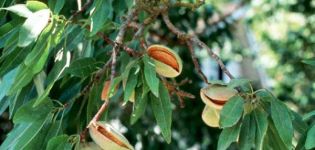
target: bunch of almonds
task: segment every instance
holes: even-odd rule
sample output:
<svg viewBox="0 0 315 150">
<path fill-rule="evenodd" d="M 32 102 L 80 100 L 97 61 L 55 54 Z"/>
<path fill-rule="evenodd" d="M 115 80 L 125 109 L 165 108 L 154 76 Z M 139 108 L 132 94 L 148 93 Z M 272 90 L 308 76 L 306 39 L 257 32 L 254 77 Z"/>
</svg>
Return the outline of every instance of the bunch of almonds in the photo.
<svg viewBox="0 0 315 150">
<path fill-rule="evenodd" d="M 91 124 L 90 128 L 89 126 L 89 131 L 90 135 L 93 140 L 101 149 L 106 150 L 131 150 L 135 149 L 133 147 L 128 141 L 121 133 L 110 126 L 110 125 L 103 122 L 96 122 L 95 124 Z"/>
<path fill-rule="evenodd" d="M 172 78 L 177 76 L 181 73 L 182 69 L 182 61 L 176 52 L 164 46 L 160 45 L 151 45 L 147 50 L 148 56 L 154 60 L 155 62 L 156 68 L 156 72 L 160 75 L 165 77 Z"/>
<path fill-rule="evenodd" d="M 229 88 L 225 85 L 215 84 L 211 84 L 206 87 L 202 88 L 200 91 L 201 98 L 202 100 L 206 105 L 202 113 L 202 118 L 205 123 L 209 126 L 214 127 L 219 127 L 220 112 L 223 107 L 224 104 L 232 97 L 237 94 L 237 91 L 235 89 Z"/>
</svg>

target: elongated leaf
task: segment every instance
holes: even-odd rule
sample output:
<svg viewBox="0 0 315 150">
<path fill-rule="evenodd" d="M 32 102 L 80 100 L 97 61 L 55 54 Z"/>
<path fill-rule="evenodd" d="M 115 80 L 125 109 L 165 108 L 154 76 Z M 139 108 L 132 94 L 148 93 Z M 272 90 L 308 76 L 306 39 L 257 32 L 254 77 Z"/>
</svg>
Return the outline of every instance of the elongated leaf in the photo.
<svg viewBox="0 0 315 150">
<path fill-rule="evenodd" d="M 30 142 L 25 148 L 25 149 L 30 150 L 41 149 L 45 149 L 46 147 L 45 137 L 49 134 L 49 128 L 51 127 L 51 123 L 45 123 L 45 124 L 41 130 L 39 132 Z"/>
<path fill-rule="evenodd" d="M 280 137 L 287 147 L 289 149 L 291 149 L 292 145 L 293 129 L 291 117 L 289 113 L 288 108 L 281 102 L 277 100 L 274 100 L 271 104 L 271 117 Z"/>
<path fill-rule="evenodd" d="M 253 114 L 253 118 L 255 122 L 256 126 L 256 139 L 255 137 L 256 149 L 258 150 L 262 150 L 263 146 L 263 141 L 265 137 L 268 128 L 268 124 L 267 113 L 263 110 L 259 108 L 257 108 L 252 112 Z"/>
<path fill-rule="evenodd" d="M 239 143 L 240 149 L 245 150 L 250 150 L 255 147 L 255 142 L 256 130 L 256 126 L 255 119 L 253 115 L 254 114 L 247 114 L 244 118 L 242 122 L 241 131 L 240 130 Z"/>
<path fill-rule="evenodd" d="M 7 93 L 14 82 L 14 78 L 15 78 L 17 73 L 17 69 L 15 69 L 11 71 L 4 75 L 3 78 L 0 79 L 0 102 L 1 102 L 3 98 L 7 95 Z"/>
<path fill-rule="evenodd" d="M 270 119 L 268 122 L 269 124 L 266 136 L 264 141 L 264 149 L 268 150 L 265 147 L 270 147 L 269 149 L 271 148 L 277 150 L 288 150 L 288 149 L 281 139 L 272 121 Z"/>
<path fill-rule="evenodd" d="M 41 104 L 36 107 L 33 107 L 33 103 L 34 104 L 36 100 L 32 100 L 20 107 L 16 113 L 13 119 L 13 121 L 15 124 L 19 123 L 23 123 L 36 122 L 37 120 L 41 120 L 47 116 L 52 110 L 53 106 L 52 101 L 49 99 L 45 99 Z"/>
<path fill-rule="evenodd" d="M 2 10 L 7 10 L 19 16 L 27 18 L 31 16 L 33 14 L 32 11 L 31 11 L 27 8 L 25 4 L 18 4 L 5 8 L 0 8 L 0 12 Z"/>
<path fill-rule="evenodd" d="M 250 84 L 250 80 L 246 79 L 233 79 L 229 82 L 228 87 L 229 87 L 233 88 L 241 86 L 246 86 Z"/>
<path fill-rule="evenodd" d="M 93 58 L 81 58 L 83 59 L 74 60 L 76 61 L 72 62 L 70 66 L 67 70 L 67 72 L 75 76 L 80 77 L 84 77 L 89 76 L 89 75 L 97 70 L 97 66 L 99 63 Z"/>
<path fill-rule="evenodd" d="M 242 116 L 243 111 L 244 107 L 244 100 L 242 97 L 238 96 L 235 96 L 229 99 L 229 100 L 224 106 L 220 113 L 220 119 L 219 123 L 222 128 L 230 127 L 236 124 Z"/>
<path fill-rule="evenodd" d="M 47 25 L 50 17 L 50 13 L 49 9 L 45 9 L 38 11 L 29 16 L 25 22 L 22 26 L 20 30 L 18 46 L 22 47 L 26 47 L 27 46 L 34 41 L 36 41 L 37 38 L 42 31 Z"/>
<path fill-rule="evenodd" d="M 15 76 L 14 80 L 15 78 L 13 86 L 10 87 L 10 90 L 9 90 L 7 95 L 11 95 L 17 92 L 17 91 L 25 86 L 32 81 L 33 76 L 32 69 L 31 67 L 27 67 L 26 65 L 22 64 L 18 67 L 16 78 Z"/>
<path fill-rule="evenodd" d="M 163 84 L 160 84 L 160 89 L 159 87 L 160 93 L 160 97 L 158 97 L 158 98 L 153 95 L 151 95 L 151 106 L 158 125 L 159 125 L 160 128 L 163 136 L 167 143 L 170 143 L 171 141 L 171 133 L 172 115 L 172 111 L 170 99 L 167 89 L 165 88 Z"/>
<path fill-rule="evenodd" d="M 315 139 L 315 125 L 313 125 L 309 130 L 307 133 L 307 137 L 305 143 L 305 148 L 307 149 L 311 149 L 315 148 L 315 141 L 314 143 Z"/>
<path fill-rule="evenodd" d="M 11 132 L 10 133 L 8 137 L 0 147 L 0 149 L 23 149 L 31 143 L 39 133 L 41 131 L 45 124 L 46 123 L 50 121 L 53 115 L 51 114 L 47 114 L 47 116 L 43 117 L 39 120 L 34 121 L 29 123 L 23 123 L 15 127 L 17 129 L 15 129 Z"/>
<path fill-rule="evenodd" d="M 9 104 L 10 99 L 7 99 L 5 98 L 1 101 L 0 99 L 0 115 L 2 115 L 2 114 L 8 107 L 10 103 Z"/>
<path fill-rule="evenodd" d="M 147 97 L 149 96 L 145 95 L 146 96 L 142 97 L 143 90 L 142 87 L 138 87 L 140 88 L 136 88 L 135 97 L 135 99 L 133 107 L 133 111 L 131 115 L 131 121 L 130 119 L 131 124 L 132 124 L 136 123 L 139 118 L 144 114 L 147 104 L 148 99 Z"/>
<path fill-rule="evenodd" d="M 12 69 L 16 67 L 20 64 L 22 63 L 22 61 L 27 55 L 30 51 L 31 49 L 28 47 L 24 47 L 26 48 L 16 48 L 6 57 L 5 58 L 3 63 L 0 68 L 0 76 L 4 75 L 6 73 Z"/>
<path fill-rule="evenodd" d="M 291 115 L 292 116 L 293 116 L 292 122 L 294 129 L 298 132 L 303 135 L 304 134 L 306 134 L 306 132 L 308 128 L 308 127 L 307 123 L 303 120 L 302 116 L 301 116 L 297 113 L 291 110 L 289 110 Z"/>
<path fill-rule="evenodd" d="M 94 108 L 100 108 L 102 102 L 100 98 L 101 96 L 102 86 L 99 86 L 102 84 L 93 86 L 91 90 L 90 90 L 88 102 L 87 109 L 87 120 L 91 120 L 95 114 L 96 114 L 98 110 Z"/>
<path fill-rule="evenodd" d="M 72 145 L 69 142 L 69 138 L 71 138 L 67 135 L 61 135 L 56 137 L 55 137 L 49 140 L 47 147 L 47 149 L 45 150 L 70 150 L 72 149 Z"/>
<path fill-rule="evenodd" d="M 63 8 L 66 1 L 67 0 L 48 0 L 49 9 L 50 7 L 52 11 L 53 9 L 54 14 L 59 14 L 59 13 L 62 9 Z"/>
<path fill-rule="evenodd" d="M 303 116 L 303 120 L 307 120 L 314 116 L 315 118 L 315 110 L 312 111 L 308 113 Z"/>
<path fill-rule="evenodd" d="M 241 129 L 240 125 L 242 124 L 239 123 L 234 126 L 227 128 L 223 129 L 223 130 L 220 135 L 219 138 L 217 150 L 226 150 L 232 143 L 236 141 L 238 137 L 240 132 L 240 127 Z"/>
<path fill-rule="evenodd" d="M 159 80 L 156 75 L 155 66 L 154 62 L 147 56 L 145 56 L 143 57 L 144 65 L 144 73 L 147 84 L 152 92 L 156 97 L 159 97 Z"/>
<path fill-rule="evenodd" d="M 91 18 L 91 35 L 95 35 L 103 26 L 107 19 L 110 19 L 112 16 L 113 11 L 112 4 L 112 0 L 105 0 L 107 1 L 101 0 L 95 0 L 93 5 L 95 8 L 92 13 Z"/>
<path fill-rule="evenodd" d="M 310 65 L 315 66 L 315 58 L 310 58 L 312 59 L 308 59 L 301 61 L 304 63 Z"/>
<path fill-rule="evenodd" d="M 132 68 L 128 77 L 124 91 L 124 101 L 127 102 L 134 91 L 138 81 L 138 78 L 139 72 L 137 68 Z"/>
<path fill-rule="evenodd" d="M 16 94 L 12 100 L 10 100 L 10 105 L 9 109 L 10 119 L 12 119 L 14 114 L 15 114 L 19 107 L 20 108 L 24 103 L 24 101 L 28 101 L 26 100 L 30 99 L 30 95 L 32 94 L 31 90 L 32 91 L 33 86 L 34 85 L 30 84 L 28 85 L 20 90 L 20 91 L 16 93 Z"/>
</svg>

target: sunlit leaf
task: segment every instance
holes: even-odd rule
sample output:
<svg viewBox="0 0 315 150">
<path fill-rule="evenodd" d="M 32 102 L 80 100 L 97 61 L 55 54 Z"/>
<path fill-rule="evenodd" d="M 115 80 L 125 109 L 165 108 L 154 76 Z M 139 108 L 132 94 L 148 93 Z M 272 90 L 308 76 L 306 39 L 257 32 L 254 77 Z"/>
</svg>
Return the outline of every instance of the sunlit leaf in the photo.
<svg viewBox="0 0 315 150">
<path fill-rule="evenodd" d="M 0 8 L 0 12 L 2 10 L 7 10 L 22 17 L 28 18 L 29 17 L 33 14 L 32 11 L 31 11 L 27 8 L 25 4 L 18 4 L 5 8 Z"/>
<path fill-rule="evenodd" d="M 18 45 L 21 47 L 25 47 L 27 46 L 34 41 L 36 41 L 37 38 L 45 27 L 47 26 L 50 16 L 50 10 L 48 9 L 44 9 L 34 13 L 27 18 L 25 22 L 22 26 L 20 30 L 19 40 Z"/>
</svg>

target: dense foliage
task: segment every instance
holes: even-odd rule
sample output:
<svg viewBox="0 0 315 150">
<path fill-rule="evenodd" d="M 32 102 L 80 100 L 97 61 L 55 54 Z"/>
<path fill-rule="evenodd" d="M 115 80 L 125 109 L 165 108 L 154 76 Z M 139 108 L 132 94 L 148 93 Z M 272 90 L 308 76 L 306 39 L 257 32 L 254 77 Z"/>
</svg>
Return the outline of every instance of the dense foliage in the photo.
<svg viewBox="0 0 315 150">
<path fill-rule="evenodd" d="M 315 87 L 313 83 L 315 59 L 314 52 L 314 4 L 311 0 L 296 1 L 244 1 L 232 2 L 228 1 L 178 0 L 50 0 L 39 1 L 2 0 L 0 4 L 0 96 L 1 132 L 1 149 L 81 149 L 87 142 L 96 141 L 97 136 L 91 131 L 100 132 L 98 120 L 104 121 L 126 137 L 134 149 L 221 149 L 311 149 L 315 147 L 314 105 Z M 266 69 L 269 76 L 268 82 L 259 83 L 260 76 L 235 75 L 226 64 L 245 61 L 245 72 L 256 72 L 254 59 L 260 60 L 262 70 Z M 203 110 L 212 106 L 211 101 L 221 99 L 220 106 L 216 106 L 217 128 L 209 127 L 202 118 Z M 253 50 L 248 33 L 257 38 L 257 42 L 261 44 L 258 52 Z M 237 91 L 225 100 L 226 91 Z M 216 120 L 210 116 L 204 115 L 211 121 Z M 218 88 L 224 90 L 214 92 Z M 241 35 L 246 34 L 247 40 Z M 150 47 L 155 52 L 149 52 Z"/>
</svg>

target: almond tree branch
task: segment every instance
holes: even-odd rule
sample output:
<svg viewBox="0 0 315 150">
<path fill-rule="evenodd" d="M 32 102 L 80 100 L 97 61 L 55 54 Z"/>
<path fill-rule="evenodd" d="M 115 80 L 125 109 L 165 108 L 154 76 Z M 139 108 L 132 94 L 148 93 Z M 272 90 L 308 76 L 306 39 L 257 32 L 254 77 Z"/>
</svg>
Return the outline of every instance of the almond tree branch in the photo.
<svg viewBox="0 0 315 150">
<path fill-rule="evenodd" d="M 113 45 L 111 60 L 112 58 L 111 65 L 111 69 L 110 84 L 112 84 L 115 74 L 115 69 L 117 53 L 119 52 L 119 49 L 122 44 L 125 34 L 127 28 L 129 23 L 130 23 L 135 15 L 136 15 L 137 11 L 135 9 L 131 9 L 133 10 L 130 10 L 127 17 L 125 21 L 121 26 L 119 31 L 114 42 L 114 47 Z M 88 126 L 88 128 L 91 124 L 95 124 L 98 121 L 100 117 L 106 109 L 108 105 L 108 100 L 105 100 L 102 106 L 101 107 L 90 122 Z"/>
<path fill-rule="evenodd" d="M 199 63 L 195 55 L 195 54 L 192 43 L 190 42 L 192 41 L 186 41 L 186 43 L 188 47 L 191 54 L 191 57 L 193 61 L 195 68 L 197 71 L 202 80 L 206 83 L 209 83 L 207 78 L 202 71 Z"/>
<path fill-rule="evenodd" d="M 201 47 L 207 50 L 208 54 L 214 59 L 223 71 L 230 79 L 234 79 L 234 77 L 227 69 L 222 61 L 205 43 L 200 40 L 199 39 L 198 37 L 189 35 L 184 32 L 180 31 L 170 20 L 167 11 L 166 11 L 162 13 L 163 20 L 166 25 L 169 29 L 170 31 L 177 35 L 180 39 L 191 42 L 191 43 L 196 44 Z M 200 67 L 199 68 L 201 71 Z"/>
</svg>

